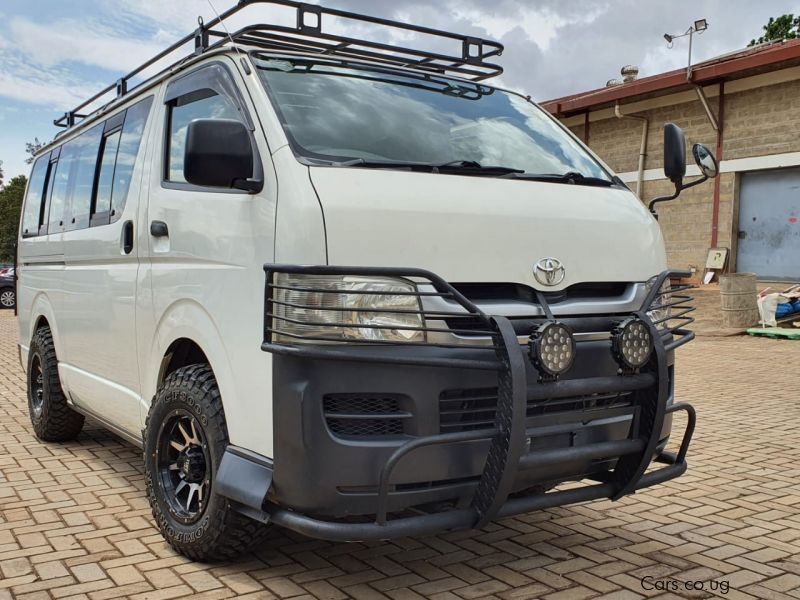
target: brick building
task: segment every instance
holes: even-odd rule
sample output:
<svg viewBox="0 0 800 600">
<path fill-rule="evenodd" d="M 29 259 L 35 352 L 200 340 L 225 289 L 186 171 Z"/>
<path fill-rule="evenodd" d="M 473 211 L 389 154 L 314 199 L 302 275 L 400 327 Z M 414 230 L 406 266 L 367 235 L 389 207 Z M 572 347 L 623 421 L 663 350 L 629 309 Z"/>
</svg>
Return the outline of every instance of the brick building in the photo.
<svg viewBox="0 0 800 600">
<path fill-rule="evenodd" d="M 660 204 L 657 210 L 667 246 L 670 268 L 694 267 L 701 276 L 709 247 L 729 248 L 728 271 L 754 271 L 764 280 L 787 279 L 800 281 L 800 40 L 790 40 L 750 48 L 694 65 L 689 79 L 684 68 L 550 101 L 543 104 L 608 163 L 633 190 L 640 188 L 640 197 L 645 201 L 674 189 L 663 173 L 663 123 L 672 121 L 684 129 L 688 146 L 700 141 L 717 154 L 721 176 L 684 192 L 677 200 Z M 700 174 L 688 153 L 687 180 Z M 639 160 L 644 138 L 644 154 L 641 169 Z"/>
</svg>

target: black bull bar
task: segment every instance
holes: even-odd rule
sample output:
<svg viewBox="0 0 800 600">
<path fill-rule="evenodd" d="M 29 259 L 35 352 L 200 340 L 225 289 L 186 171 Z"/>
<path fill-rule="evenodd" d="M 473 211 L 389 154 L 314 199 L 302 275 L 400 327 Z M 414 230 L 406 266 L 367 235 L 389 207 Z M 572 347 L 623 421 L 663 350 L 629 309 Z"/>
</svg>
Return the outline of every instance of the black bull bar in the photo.
<svg viewBox="0 0 800 600">
<path fill-rule="evenodd" d="M 420 269 L 280 265 L 266 264 L 264 351 L 292 356 L 336 360 L 356 360 L 430 367 L 462 367 L 497 371 L 498 396 L 494 427 L 412 438 L 398 447 L 380 469 L 374 522 L 347 522 L 315 518 L 268 502 L 262 508 L 271 521 L 309 536 L 336 541 L 384 539 L 481 526 L 492 520 L 534 510 L 604 498 L 616 500 L 635 491 L 676 478 L 687 470 L 686 457 L 697 419 L 693 407 L 685 403 L 669 403 L 669 377 L 666 354 L 695 337 L 685 326 L 692 322 L 690 298 L 683 293 L 691 286 L 678 283 L 663 287 L 666 282 L 689 277 L 689 272 L 663 272 L 654 280 L 640 309 L 623 316 L 638 316 L 649 328 L 654 347 L 650 361 L 641 370 L 607 377 L 529 382 L 526 370 L 527 347 L 520 344 L 514 326 L 507 317 L 488 315 L 435 273 Z M 319 326 L 336 327 L 336 312 L 377 312 L 361 308 L 355 309 L 331 302 L 308 305 L 299 300 L 305 294 L 332 295 L 378 293 L 351 289 L 346 292 L 329 284 L 331 276 L 402 278 L 417 283 L 416 291 L 394 290 L 389 295 L 417 296 L 420 310 L 383 309 L 379 312 L 413 313 L 423 316 L 422 325 L 399 328 L 430 335 L 448 333 L 491 336 L 492 346 L 480 345 L 481 350 L 494 349 L 495 360 L 417 356 L 404 352 L 395 356 L 352 353 L 347 348 L 366 344 L 401 345 L 379 340 L 351 340 L 319 334 Z M 469 506 L 438 512 L 388 519 L 387 506 L 396 465 L 422 447 L 491 439 L 484 468 Z M 638 425 L 627 439 L 597 442 L 579 446 L 527 451 L 526 411 L 528 402 L 608 392 L 634 391 L 655 388 L 656 393 L 636 394 Z M 567 460 L 616 460 L 615 466 L 594 484 L 521 496 L 511 493 L 518 471 L 557 465 Z M 687 421 L 677 454 L 658 450 L 665 415 L 679 411 L 687 412 Z M 335 317 L 317 322 L 297 319 L 306 309 L 318 311 L 321 304 Z M 452 310 L 424 308 L 431 296 L 447 301 Z M 554 318 L 544 295 L 536 291 L 537 300 L 547 318 Z M 381 329 L 387 326 L 348 323 L 341 328 Z M 467 344 L 439 343 L 434 345 L 463 350 L 478 348 Z M 479 322 L 482 329 L 459 329 L 468 319 Z M 653 319 L 646 314 L 655 307 L 671 311 Z M 431 342 L 411 342 L 401 346 L 429 346 Z M 652 461 L 666 465 L 647 472 Z M 427 325 L 447 320 L 447 326 Z"/>
</svg>

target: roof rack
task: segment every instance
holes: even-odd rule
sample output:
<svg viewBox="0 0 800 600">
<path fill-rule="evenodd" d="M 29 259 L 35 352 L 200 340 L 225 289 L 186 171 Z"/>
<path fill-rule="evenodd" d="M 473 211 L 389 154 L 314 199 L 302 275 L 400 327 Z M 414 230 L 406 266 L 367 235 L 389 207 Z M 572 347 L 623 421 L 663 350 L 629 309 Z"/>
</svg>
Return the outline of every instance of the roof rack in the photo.
<svg viewBox="0 0 800 600">
<path fill-rule="evenodd" d="M 300 52 L 363 60 L 397 68 L 407 68 L 434 74 L 446 74 L 473 81 L 479 81 L 499 75 L 504 71 L 501 66 L 486 61 L 491 57 L 500 56 L 504 48 L 500 43 L 484 39 L 321 6 L 288 0 L 240 0 L 237 4 L 208 22 L 198 19 L 198 28 L 65 114 L 53 123 L 59 127 L 70 127 L 90 115 L 80 113 L 105 96 L 114 91 L 118 99 L 133 90 L 128 86 L 131 79 L 188 44 L 194 42 L 194 51 L 159 72 L 161 74 L 187 59 L 228 43 L 236 43 L 276 51 Z M 421 34 L 436 42 L 450 41 L 458 44 L 460 53 L 446 54 L 381 42 L 354 38 L 322 32 L 323 16 L 388 27 L 398 32 Z M 247 7 L 255 5 L 272 5 L 296 9 L 296 27 L 273 24 L 261 24 L 245 27 L 229 35 L 223 22 Z M 213 28 L 222 24 L 222 31 Z"/>
</svg>

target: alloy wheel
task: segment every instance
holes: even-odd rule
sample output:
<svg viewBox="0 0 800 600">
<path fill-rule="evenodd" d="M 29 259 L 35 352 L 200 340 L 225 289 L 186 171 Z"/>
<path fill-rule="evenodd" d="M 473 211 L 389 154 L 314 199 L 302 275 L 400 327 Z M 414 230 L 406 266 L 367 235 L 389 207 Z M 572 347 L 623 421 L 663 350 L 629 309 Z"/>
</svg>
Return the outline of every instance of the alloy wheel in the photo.
<svg viewBox="0 0 800 600">
<path fill-rule="evenodd" d="M 183 409 L 178 409 L 171 412 L 165 420 L 160 430 L 155 459 L 161 485 L 166 502 L 173 517 L 180 522 L 187 525 L 196 522 L 202 515 L 209 499 L 211 474 L 211 462 L 206 439 L 201 424 L 195 416 Z"/>
<path fill-rule="evenodd" d="M 42 413 L 44 397 L 43 372 L 40 356 L 37 354 L 32 357 L 30 380 L 31 406 L 35 417 L 39 417 Z"/>
<path fill-rule="evenodd" d="M 0 295 L 0 305 L 6 308 L 13 308 L 15 304 L 15 293 L 10 290 L 4 290 Z"/>
</svg>

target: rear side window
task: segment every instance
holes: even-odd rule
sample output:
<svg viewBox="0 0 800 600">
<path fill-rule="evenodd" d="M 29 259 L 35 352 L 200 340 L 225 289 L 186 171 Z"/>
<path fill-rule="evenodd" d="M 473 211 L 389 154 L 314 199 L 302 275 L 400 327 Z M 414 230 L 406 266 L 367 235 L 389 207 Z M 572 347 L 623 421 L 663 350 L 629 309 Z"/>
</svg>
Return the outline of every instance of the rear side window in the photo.
<svg viewBox="0 0 800 600">
<path fill-rule="evenodd" d="M 36 159 L 31 175 L 25 200 L 22 222 L 22 237 L 28 237 L 38 235 L 40 227 L 43 223 L 44 201 L 44 193 L 49 163 L 49 154 Z"/>
<path fill-rule="evenodd" d="M 153 99 L 150 97 L 138 103 L 127 110 L 119 141 L 112 187 L 110 219 L 112 223 L 119 218 L 126 203 L 136 158 L 138 154 L 144 129 Z"/>
<path fill-rule="evenodd" d="M 229 119 L 240 120 L 239 112 L 231 100 L 209 89 L 203 89 L 178 98 L 169 108 L 169 118 L 170 130 L 167 173 L 167 180 L 172 182 L 185 183 L 184 170 L 184 155 L 187 129 L 190 122 L 196 119 Z"/>
<path fill-rule="evenodd" d="M 52 151 L 50 155 L 41 157 L 35 163 L 25 203 L 22 230 L 23 237 L 77 230 L 96 225 L 105 225 L 118 220 L 126 203 L 136 159 L 139 151 L 146 121 L 154 98 L 150 96 L 98 124 Z"/>
<path fill-rule="evenodd" d="M 55 171 L 50 182 L 47 234 L 57 233 L 64 230 L 64 221 L 70 186 L 70 177 L 76 162 L 79 146 L 73 140 L 62 147 L 60 156 L 58 161 L 54 166 Z"/>
<path fill-rule="evenodd" d="M 109 223 L 110 211 L 115 169 L 120 139 L 122 134 L 121 128 L 103 137 L 100 153 L 100 163 L 97 178 L 95 201 L 91 222 L 91 226 Z"/>
<path fill-rule="evenodd" d="M 74 147 L 74 170 L 70 175 L 70 217 L 66 224 L 65 230 L 82 229 L 88 227 L 91 207 L 92 196 L 98 152 L 103 129 L 103 124 L 93 127 L 66 145 Z"/>
</svg>

